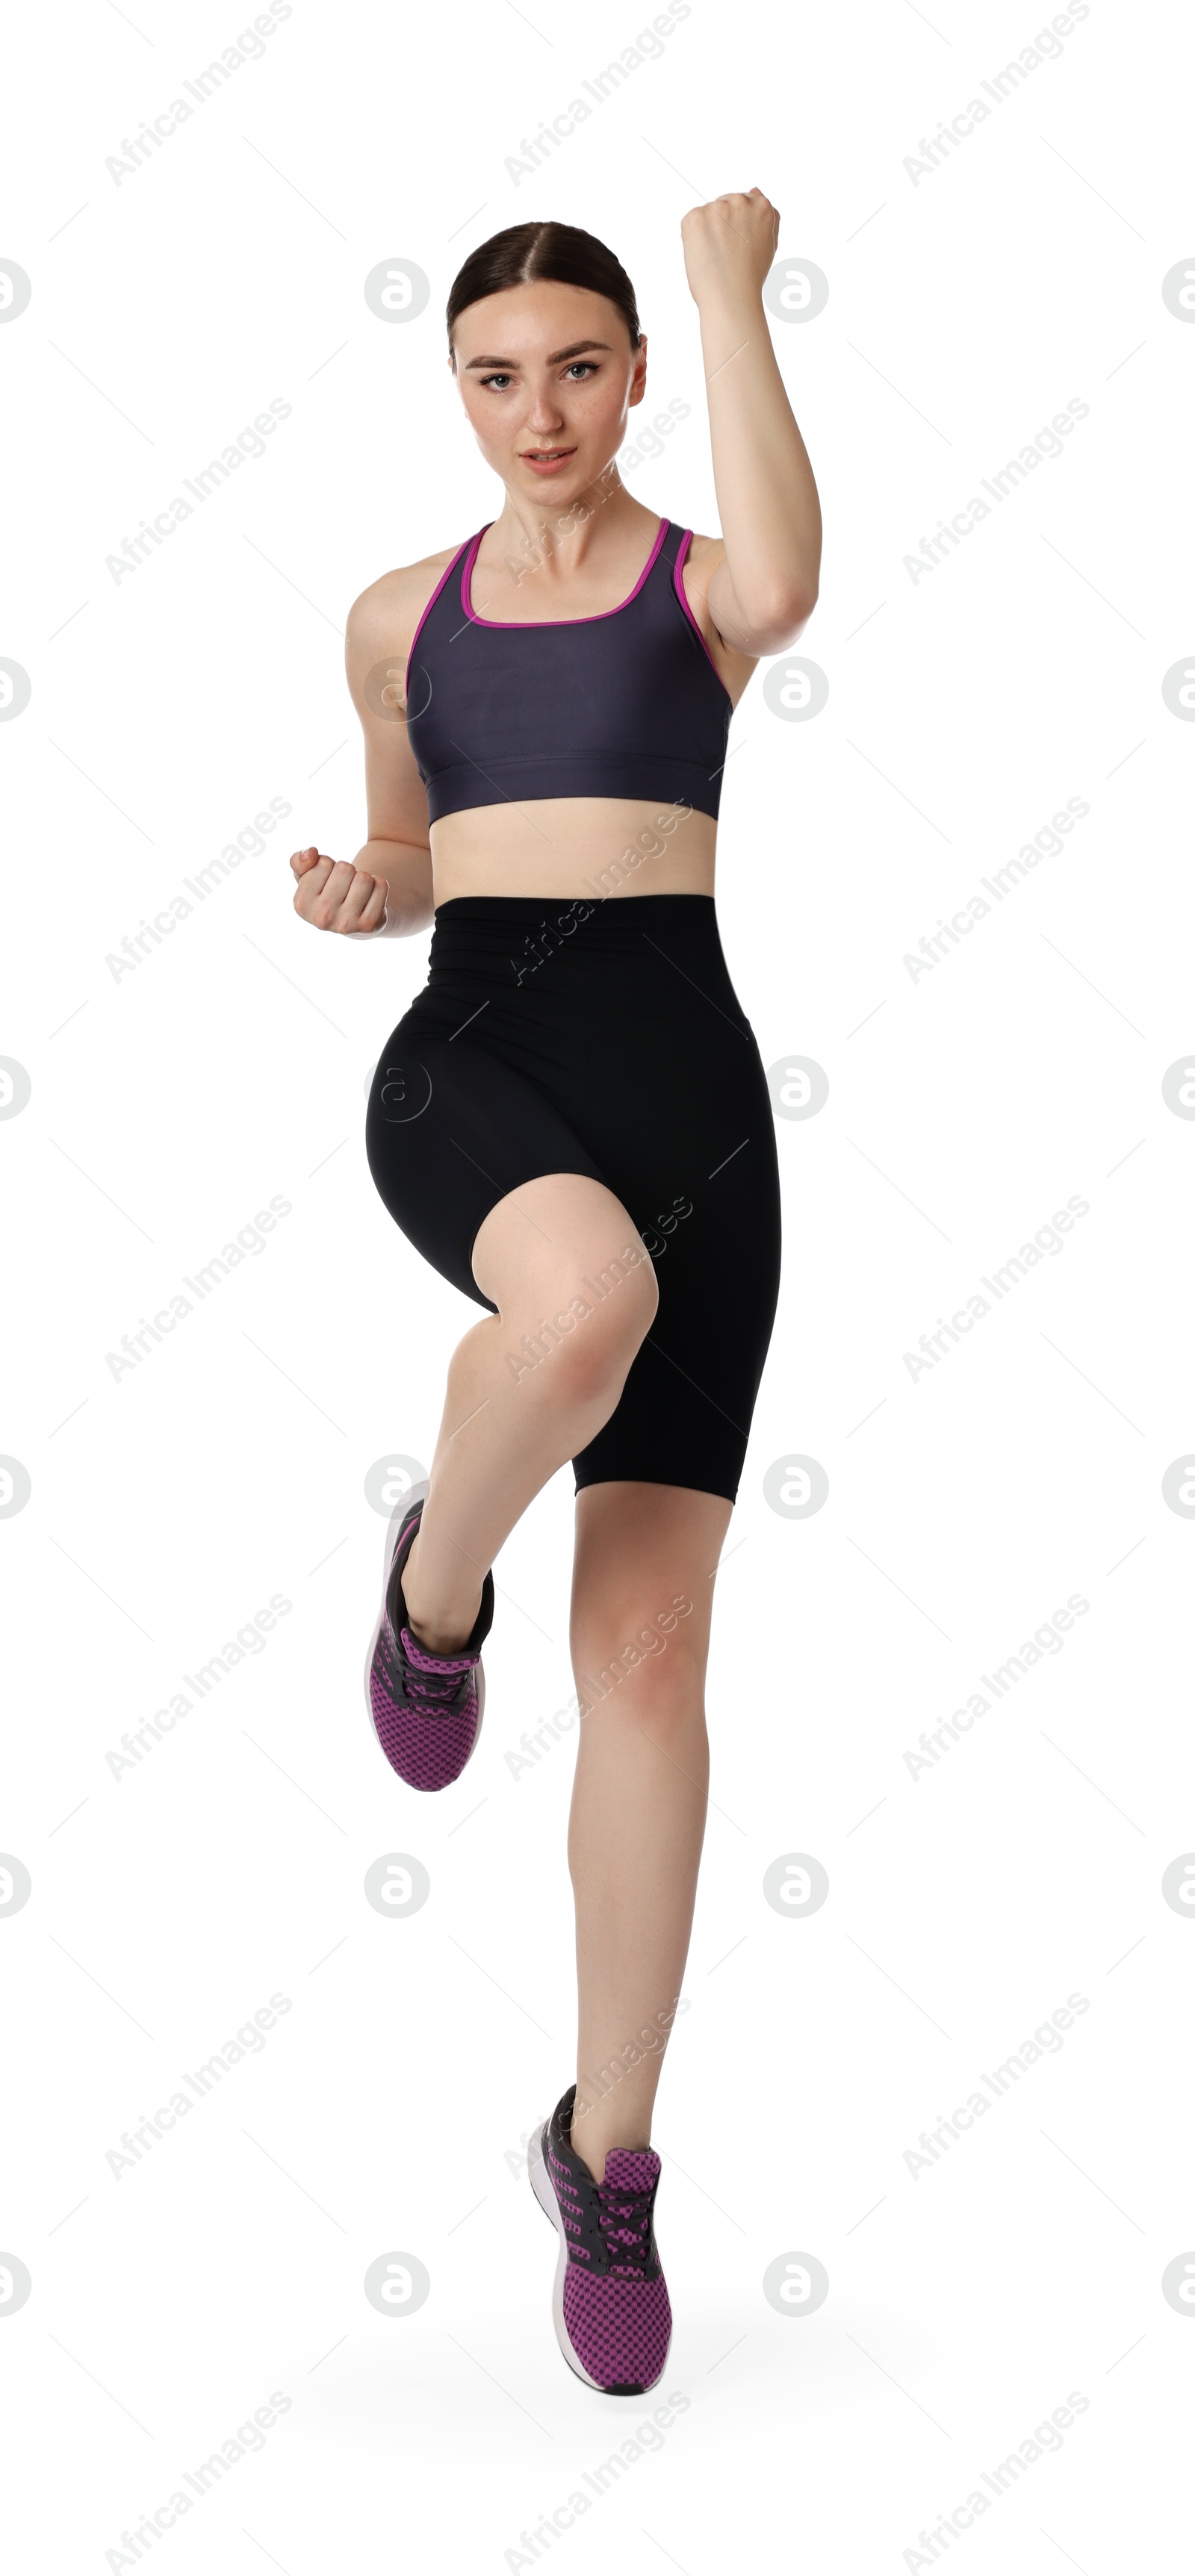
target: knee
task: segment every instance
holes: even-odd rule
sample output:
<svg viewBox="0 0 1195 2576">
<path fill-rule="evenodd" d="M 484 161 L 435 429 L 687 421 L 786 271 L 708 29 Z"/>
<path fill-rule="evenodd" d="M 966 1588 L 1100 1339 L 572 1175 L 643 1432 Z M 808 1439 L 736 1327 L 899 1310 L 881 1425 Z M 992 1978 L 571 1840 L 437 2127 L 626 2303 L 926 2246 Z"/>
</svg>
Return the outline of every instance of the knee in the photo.
<svg viewBox="0 0 1195 2576">
<path fill-rule="evenodd" d="M 577 1339 L 602 1354 L 608 1365 L 627 1367 L 653 1324 L 659 1305 L 659 1291 L 653 1263 L 644 1249 L 635 1257 L 629 1252 L 596 1269 L 582 1285 L 582 1300 L 590 1309 L 582 1319 Z"/>
<path fill-rule="evenodd" d="M 621 1708 L 636 1728 L 662 1740 L 704 1719 L 705 1655 L 701 1641 L 685 1633 L 685 1614 L 678 1611 L 672 1633 L 663 1634 L 657 1621 L 630 1615 L 613 1631 L 623 1642 L 599 1664 L 596 1653 L 587 1658 L 578 1641 L 575 1648 L 581 1696 L 588 1702 L 590 1711 Z"/>
<path fill-rule="evenodd" d="M 541 1318 L 540 1347 L 550 1352 L 552 1364 L 543 1377 L 544 1391 L 570 1407 L 604 1397 L 620 1385 L 653 1322 L 660 1298 L 651 1261 L 646 1255 L 636 1267 L 609 1262 L 604 1271 L 584 1280 L 567 1308 L 559 1310 L 546 1329 Z"/>
<path fill-rule="evenodd" d="M 679 1630 L 676 1636 L 666 1641 L 664 1648 L 645 1653 L 643 1661 L 632 1670 L 637 1719 L 653 1732 L 668 1733 L 676 1724 L 686 1725 L 704 1710 L 704 1658 L 692 1650 Z"/>
<path fill-rule="evenodd" d="M 544 1370 L 539 1384 L 545 1400 L 569 1415 L 612 1398 L 625 1368 L 605 1336 L 592 1334 L 586 1325 L 579 1325 L 553 1348 L 550 1367 Z"/>
</svg>

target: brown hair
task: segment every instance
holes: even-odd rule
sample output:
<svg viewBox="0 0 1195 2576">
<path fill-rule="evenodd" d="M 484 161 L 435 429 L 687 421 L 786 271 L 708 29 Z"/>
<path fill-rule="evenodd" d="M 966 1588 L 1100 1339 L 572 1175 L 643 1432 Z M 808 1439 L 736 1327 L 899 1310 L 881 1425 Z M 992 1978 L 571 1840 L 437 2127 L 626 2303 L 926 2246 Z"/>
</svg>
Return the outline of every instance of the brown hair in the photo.
<svg viewBox="0 0 1195 2576">
<path fill-rule="evenodd" d="M 479 300 L 523 283 L 544 279 L 589 289 L 615 304 L 626 325 L 633 351 L 637 350 L 641 334 L 634 290 L 626 271 L 608 247 L 587 231 L 562 223 L 529 221 L 498 233 L 471 251 L 452 284 L 446 309 L 450 356 L 454 367 L 453 330 L 460 313 Z"/>
</svg>

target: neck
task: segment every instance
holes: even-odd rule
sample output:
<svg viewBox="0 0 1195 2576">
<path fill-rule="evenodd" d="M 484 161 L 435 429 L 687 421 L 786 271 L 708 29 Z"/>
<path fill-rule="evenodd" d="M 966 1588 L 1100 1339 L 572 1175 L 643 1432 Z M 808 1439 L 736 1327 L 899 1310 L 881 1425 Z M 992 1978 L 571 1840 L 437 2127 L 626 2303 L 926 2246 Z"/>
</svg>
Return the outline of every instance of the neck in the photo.
<svg viewBox="0 0 1195 2576">
<path fill-rule="evenodd" d="M 628 531 L 634 522 L 655 516 L 633 498 L 621 481 L 616 463 L 612 462 L 568 501 L 555 506 L 536 503 L 507 486 L 505 506 L 488 533 L 487 545 L 514 559 L 514 567 L 530 569 L 554 560 L 565 575 L 581 566 L 598 542 Z"/>
</svg>

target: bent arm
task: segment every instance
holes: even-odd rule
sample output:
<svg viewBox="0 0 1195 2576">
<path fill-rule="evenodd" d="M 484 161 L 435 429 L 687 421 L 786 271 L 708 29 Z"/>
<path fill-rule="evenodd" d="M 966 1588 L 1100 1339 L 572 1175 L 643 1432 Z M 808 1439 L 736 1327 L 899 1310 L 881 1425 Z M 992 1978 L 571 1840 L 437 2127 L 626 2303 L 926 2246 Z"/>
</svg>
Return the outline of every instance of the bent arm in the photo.
<svg viewBox="0 0 1195 2576">
<path fill-rule="evenodd" d="M 408 739 L 403 691 L 411 634 L 430 583 L 419 566 L 410 573 L 387 576 L 353 603 L 346 627 L 346 678 L 364 732 L 367 836 L 352 864 L 384 880 L 387 891 L 386 916 L 381 935 L 407 936 L 426 928 L 433 919 L 433 879 L 427 799 Z"/>
<path fill-rule="evenodd" d="M 412 843 L 371 833 L 351 861 L 354 868 L 384 879 L 387 888 L 385 921 L 370 936 L 410 936 L 431 924 L 434 912 L 430 847 L 426 844 Z"/>
<path fill-rule="evenodd" d="M 689 283 L 699 309 L 715 487 L 726 556 L 709 577 L 708 612 L 727 643 L 754 657 L 782 651 L 793 642 L 817 602 L 822 539 L 821 511 L 812 467 L 777 364 L 761 290 L 775 251 L 779 217 L 759 190 L 724 197 L 687 214 L 681 227 Z"/>
</svg>

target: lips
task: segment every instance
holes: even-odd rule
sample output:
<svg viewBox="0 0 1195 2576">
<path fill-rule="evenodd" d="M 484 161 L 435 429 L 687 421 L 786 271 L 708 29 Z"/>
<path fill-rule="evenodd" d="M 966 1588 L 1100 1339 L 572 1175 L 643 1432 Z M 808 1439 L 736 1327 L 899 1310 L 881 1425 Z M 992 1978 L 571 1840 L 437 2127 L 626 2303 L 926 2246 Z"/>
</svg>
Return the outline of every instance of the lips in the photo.
<svg viewBox="0 0 1195 2576">
<path fill-rule="evenodd" d="M 544 451 L 522 451 L 523 460 L 542 472 L 551 470 L 562 465 L 569 460 L 576 451 L 572 448 L 558 448 Z"/>
</svg>

